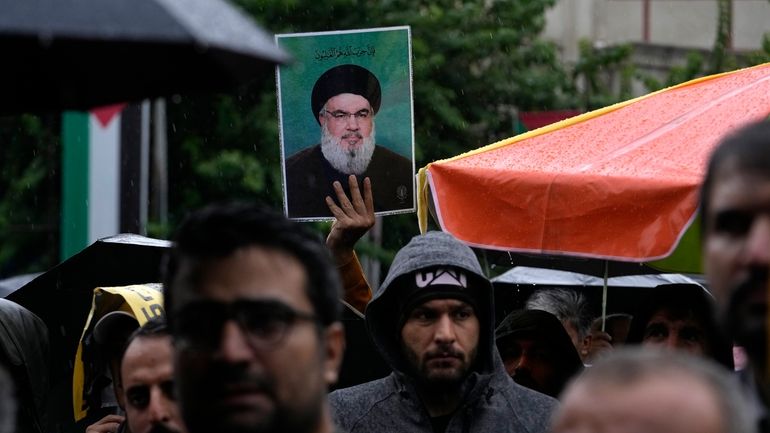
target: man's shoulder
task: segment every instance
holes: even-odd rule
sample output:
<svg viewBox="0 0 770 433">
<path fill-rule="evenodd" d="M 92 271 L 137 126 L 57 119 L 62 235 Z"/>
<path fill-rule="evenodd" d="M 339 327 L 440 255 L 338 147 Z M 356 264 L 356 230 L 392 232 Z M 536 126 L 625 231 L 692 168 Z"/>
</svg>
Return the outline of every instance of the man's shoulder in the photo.
<svg viewBox="0 0 770 433">
<path fill-rule="evenodd" d="M 381 145 L 376 145 L 375 150 L 373 157 L 373 161 L 379 160 L 402 165 L 406 164 L 411 168 L 411 160 L 408 158 Z"/>
<path fill-rule="evenodd" d="M 391 400 L 397 393 L 397 388 L 392 375 L 384 378 L 351 387 L 336 390 L 330 394 L 328 399 L 330 404 L 333 421 L 347 431 L 359 431 L 361 426 L 364 426 L 363 431 L 374 431 L 370 428 L 376 429 L 394 422 L 399 423 L 397 414 L 401 412 L 400 408 Z"/>
<path fill-rule="evenodd" d="M 289 156 L 286 160 L 286 165 L 287 169 L 302 163 L 308 160 L 313 159 L 317 159 L 319 155 L 323 155 L 320 151 L 320 145 L 317 144 L 312 146 L 308 147 L 296 152 Z"/>
<path fill-rule="evenodd" d="M 554 398 L 518 384 L 512 381 L 512 385 L 509 389 L 515 405 L 524 410 L 541 410 L 549 412 L 549 413 L 558 406 L 558 400 L 554 399 Z"/>
<path fill-rule="evenodd" d="M 551 397 L 517 384 L 512 379 L 504 383 L 500 382 L 499 385 L 502 385 L 502 392 L 513 415 L 511 422 L 526 428 L 527 431 L 534 432 L 543 432 L 547 431 L 551 416 L 558 406 L 558 401 Z"/>
<path fill-rule="evenodd" d="M 383 378 L 346 388 L 336 390 L 329 394 L 329 399 L 333 409 L 337 404 L 347 410 L 350 404 L 367 404 L 368 400 L 379 399 L 385 394 L 396 391 L 392 380 L 391 375 Z"/>
</svg>

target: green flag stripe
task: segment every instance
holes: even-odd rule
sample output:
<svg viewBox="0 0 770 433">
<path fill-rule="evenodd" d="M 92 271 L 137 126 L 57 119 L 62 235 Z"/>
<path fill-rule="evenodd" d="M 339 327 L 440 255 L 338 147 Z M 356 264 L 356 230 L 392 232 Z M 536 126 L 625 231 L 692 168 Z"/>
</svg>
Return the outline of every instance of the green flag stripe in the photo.
<svg viewBox="0 0 770 433">
<path fill-rule="evenodd" d="M 65 112 L 63 116 L 62 129 L 63 162 L 62 173 L 62 212 L 61 235 L 61 259 L 63 260 L 70 257 L 84 248 L 88 245 L 88 207 L 89 189 L 88 184 L 89 162 L 89 114 L 85 112 Z"/>
</svg>

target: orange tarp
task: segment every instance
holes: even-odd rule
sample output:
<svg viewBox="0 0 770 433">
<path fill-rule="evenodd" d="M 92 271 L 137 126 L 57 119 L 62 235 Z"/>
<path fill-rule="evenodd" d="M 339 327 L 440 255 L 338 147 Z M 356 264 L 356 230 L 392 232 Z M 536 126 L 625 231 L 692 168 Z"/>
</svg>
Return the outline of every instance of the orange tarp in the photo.
<svg viewBox="0 0 770 433">
<path fill-rule="evenodd" d="M 726 133 L 747 122 L 764 118 L 770 114 L 770 63 L 751 68 L 702 78 L 522 134 L 449 159 L 430 163 L 419 172 L 418 214 L 422 231 L 427 225 L 427 200 L 431 199 L 440 227 L 472 246 L 513 251 L 574 255 L 630 261 L 647 261 L 662 258 L 670 253 L 696 213 L 699 187 L 708 157 L 717 143 Z"/>
</svg>

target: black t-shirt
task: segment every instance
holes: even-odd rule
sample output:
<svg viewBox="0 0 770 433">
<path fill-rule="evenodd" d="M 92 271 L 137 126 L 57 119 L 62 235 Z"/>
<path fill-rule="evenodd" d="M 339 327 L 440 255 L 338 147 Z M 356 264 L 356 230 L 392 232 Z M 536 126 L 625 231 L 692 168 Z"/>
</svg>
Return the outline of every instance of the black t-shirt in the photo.
<svg viewBox="0 0 770 433">
<path fill-rule="evenodd" d="M 431 421 L 432 427 L 434 433 L 444 433 L 446 430 L 451 419 L 454 414 L 449 414 L 436 417 L 431 417 Z"/>
</svg>

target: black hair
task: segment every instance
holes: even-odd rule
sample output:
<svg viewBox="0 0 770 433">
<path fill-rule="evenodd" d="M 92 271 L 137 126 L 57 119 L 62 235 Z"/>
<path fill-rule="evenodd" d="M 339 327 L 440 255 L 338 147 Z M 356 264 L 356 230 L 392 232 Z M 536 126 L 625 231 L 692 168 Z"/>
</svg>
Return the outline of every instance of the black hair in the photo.
<svg viewBox="0 0 770 433">
<path fill-rule="evenodd" d="M 627 344 L 641 344 L 644 338 L 645 329 L 654 314 L 664 309 L 681 318 L 690 316 L 702 326 L 705 338 L 709 346 L 709 352 L 705 355 L 729 369 L 733 368 L 732 346 L 716 322 L 714 302 L 710 295 L 701 286 L 690 284 L 664 284 L 656 287 L 639 306 L 637 310 L 633 312 L 633 316 L 626 341 Z"/>
<path fill-rule="evenodd" d="M 122 362 L 126 351 L 133 341 L 139 338 L 158 338 L 165 337 L 170 335 L 165 318 L 161 316 L 150 319 L 143 325 L 132 332 L 127 338 L 120 353 L 119 361 L 118 363 L 119 367 L 118 371 L 122 371 Z M 116 382 L 120 383 L 122 382 L 122 378 L 117 378 Z"/>
<path fill-rule="evenodd" d="M 340 301 L 341 283 L 328 251 L 318 234 L 310 231 L 300 224 L 290 220 L 271 209 L 259 204 L 237 202 L 210 205 L 189 215 L 179 228 L 174 239 L 174 244 L 167 257 L 164 275 L 164 292 L 167 318 L 173 330 L 174 298 L 176 292 L 185 288 L 178 286 L 177 278 L 182 263 L 188 261 L 197 262 L 225 258 L 237 250 L 252 246 L 268 247 L 286 252 L 296 258 L 303 266 L 308 278 L 305 290 L 321 325 L 326 326 L 340 319 L 341 311 Z"/>
<path fill-rule="evenodd" d="M 726 136 L 711 155 L 700 193 L 701 237 L 706 233 L 711 215 L 708 214 L 710 197 L 712 186 L 715 181 L 717 171 L 728 161 L 733 161 L 744 172 L 770 177 L 770 122 L 765 120 L 749 124 Z"/>
</svg>

